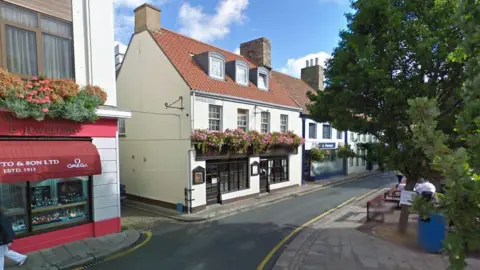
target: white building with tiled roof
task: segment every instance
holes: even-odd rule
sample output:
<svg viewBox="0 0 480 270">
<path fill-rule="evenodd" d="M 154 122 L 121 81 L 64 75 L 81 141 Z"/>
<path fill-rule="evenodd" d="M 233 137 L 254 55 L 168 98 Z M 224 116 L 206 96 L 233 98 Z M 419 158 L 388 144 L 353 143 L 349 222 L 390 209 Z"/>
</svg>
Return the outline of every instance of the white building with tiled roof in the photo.
<svg viewBox="0 0 480 270">
<path fill-rule="evenodd" d="M 130 42 L 117 76 L 118 106 L 132 111 L 132 118 L 123 123 L 123 136 L 120 142 L 120 152 L 122 183 L 126 185 L 129 197 L 135 199 L 171 208 L 181 207 L 185 210 L 200 210 L 211 204 L 225 203 L 287 188 L 301 185 L 302 147 L 293 143 L 293 138 L 301 139 L 302 133 L 301 107 L 296 103 L 282 85 L 275 80 L 276 73 L 271 71 L 270 40 L 262 38 L 241 44 L 241 56 L 160 27 L 160 9 L 147 4 L 135 8 L 135 33 Z M 250 146 L 247 151 L 227 152 L 223 149 L 192 147 L 192 135 L 200 131 L 221 132 L 228 130 L 258 131 L 264 138 L 277 131 L 285 142 L 255 153 Z"/>
</svg>

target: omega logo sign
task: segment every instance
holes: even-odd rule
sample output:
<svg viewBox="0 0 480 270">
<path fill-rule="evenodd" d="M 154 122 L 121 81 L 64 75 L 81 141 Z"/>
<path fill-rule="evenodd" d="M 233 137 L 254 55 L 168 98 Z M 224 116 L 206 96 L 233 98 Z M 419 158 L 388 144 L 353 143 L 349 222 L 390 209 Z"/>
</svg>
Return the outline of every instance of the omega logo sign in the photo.
<svg viewBox="0 0 480 270">
<path fill-rule="evenodd" d="M 82 163 L 81 159 L 77 158 L 75 159 L 73 164 L 69 164 L 68 163 L 67 168 L 83 168 L 88 167 L 88 165 L 84 163 Z"/>
</svg>

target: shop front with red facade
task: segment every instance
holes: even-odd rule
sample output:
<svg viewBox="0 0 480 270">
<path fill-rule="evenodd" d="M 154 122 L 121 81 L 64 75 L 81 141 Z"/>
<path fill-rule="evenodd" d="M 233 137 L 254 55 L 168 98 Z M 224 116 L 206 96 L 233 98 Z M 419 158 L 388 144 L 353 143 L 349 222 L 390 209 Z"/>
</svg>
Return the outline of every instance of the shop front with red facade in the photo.
<svg viewBox="0 0 480 270">
<path fill-rule="evenodd" d="M 26 119 L 19 119 L 9 112 L 0 110 L 0 206 L 11 221 L 17 237 L 12 248 L 21 252 L 29 252 L 91 237 L 121 232 L 118 166 L 118 138 L 117 127 L 118 119 L 114 117 L 102 117 L 93 123 L 77 123 L 64 120 L 50 120 L 38 121 Z"/>
</svg>

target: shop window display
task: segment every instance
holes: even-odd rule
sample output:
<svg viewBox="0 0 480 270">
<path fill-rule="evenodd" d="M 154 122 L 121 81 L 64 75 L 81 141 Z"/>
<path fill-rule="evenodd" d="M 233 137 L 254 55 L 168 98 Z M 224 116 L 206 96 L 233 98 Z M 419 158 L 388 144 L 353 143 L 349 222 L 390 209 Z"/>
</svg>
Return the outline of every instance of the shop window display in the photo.
<svg viewBox="0 0 480 270">
<path fill-rule="evenodd" d="M 19 235 L 24 234 L 28 232 L 27 210 L 26 195 L 26 183 L 22 183 L 18 184 L 0 184 L 0 205 L 6 214 L 12 222 L 12 226 L 16 234 Z"/>
<path fill-rule="evenodd" d="M 51 179 L 39 182 L 28 182 L 20 184 L 0 184 L 0 202 L 5 212 L 11 220 L 15 233 L 19 236 L 30 233 L 65 226 L 74 225 L 80 223 L 88 222 L 90 217 L 89 196 L 89 177 L 76 177 L 65 179 Z"/>
</svg>

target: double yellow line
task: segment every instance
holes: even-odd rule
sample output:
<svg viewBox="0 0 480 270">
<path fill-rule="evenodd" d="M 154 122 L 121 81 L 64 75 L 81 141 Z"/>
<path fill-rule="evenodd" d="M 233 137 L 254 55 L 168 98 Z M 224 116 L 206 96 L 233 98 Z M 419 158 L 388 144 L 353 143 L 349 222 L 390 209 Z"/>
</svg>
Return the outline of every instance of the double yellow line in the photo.
<svg viewBox="0 0 480 270">
<path fill-rule="evenodd" d="M 303 224 L 295 229 L 278 243 L 274 247 L 267 255 L 257 267 L 257 270 L 263 270 L 265 266 L 278 251 L 294 236 L 299 232 L 310 225 L 318 220 L 350 203 L 355 200 L 360 200 L 379 190 L 375 189 L 362 195 L 358 197 L 353 197 L 344 202 L 337 206 L 319 215 Z"/>
<path fill-rule="evenodd" d="M 140 243 L 130 248 L 114 254 L 105 258 L 101 261 L 102 263 L 107 261 L 115 259 L 126 255 L 127 254 L 132 252 L 142 247 L 148 243 L 151 239 L 152 237 L 152 233 L 151 231 L 147 231 L 142 233 L 146 235 L 146 238 Z M 82 267 L 84 266 L 76 268 L 72 269 L 74 270 L 81 270 L 86 269 L 86 267 Z"/>
</svg>

